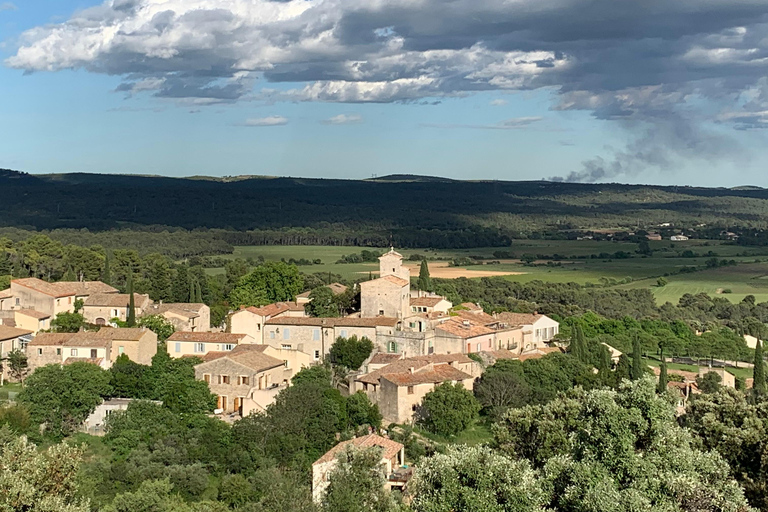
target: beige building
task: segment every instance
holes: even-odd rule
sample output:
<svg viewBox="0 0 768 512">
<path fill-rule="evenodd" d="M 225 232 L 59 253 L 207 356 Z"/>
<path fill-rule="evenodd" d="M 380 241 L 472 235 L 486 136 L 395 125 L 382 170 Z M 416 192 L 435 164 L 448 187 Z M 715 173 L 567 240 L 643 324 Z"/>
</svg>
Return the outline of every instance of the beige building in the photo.
<svg viewBox="0 0 768 512">
<path fill-rule="evenodd" d="M 312 489 L 313 501 L 318 504 L 322 502 L 325 493 L 330 481 L 329 476 L 338 463 L 339 456 L 343 454 L 345 450 L 353 450 L 376 449 L 381 453 L 380 469 L 385 481 L 385 485 L 388 489 L 397 488 L 402 488 L 405 482 L 397 476 L 398 470 L 405 465 L 405 453 L 404 446 L 399 443 L 375 434 L 372 434 L 339 443 L 316 461 L 312 464 Z"/>
<path fill-rule="evenodd" d="M 439 296 L 419 296 L 410 298 L 411 313 L 435 313 L 435 312 L 447 314 L 453 306 L 452 303 L 443 297 Z"/>
<path fill-rule="evenodd" d="M 320 361 L 326 355 L 337 338 L 348 338 L 354 336 L 359 338 L 366 337 L 375 343 L 379 336 L 394 334 L 398 321 L 394 318 L 359 318 L 353 317 L 331 318 L 313 318 L 279 317 L 268 320 L 263 329 L 263 343 L 278 348 L 290 350 L 298 350 L 311 356 L 314 361 Z"/>
<path fill-rule="evenodd" d="M 35 334 L 43 330 L 47 330 L 51 328 L 51 317 L 49 314 L 40 312 L 33 309 L 20 309 L 13 311 L 16 327 L 28 330 Z"/>
<path fill-rule="evenodd" d="M 172 324 L 177 331 L 192 332 L 207 332 L 211 331 L 210 318 L 210 308 L 206 304 L 198 303 L 164 303 L 150 304 L 143 312 L 142 316 L 148 316 L 159 315 L 163 317 Z"/>
<path fill-rule="evenodd" d="M 362 391 L 366 393 L 370 400 L 378 405 L 385 423 L 411 424 L 424 396 L 438 385 L 445 382 L 460 383 L 468 390 L 472 389 L 474 378 L 480 374 L 479 364 L 462 354 L 434 354 L 434 355 L 400 359 L 367 374 L 357 377 L 352 384 L 351 392 Z"/>
<path fill-rule="evenodd" d="M 151 330 L 144 328 L 119 328 L 103 327 L 97 332 L 82 331 L 77 333 L 40 333 L 25 347 L 30 370 L 49 364 L 67 364 L 80 361 L 88 361 L 108 369 L 120 355 L 125 354 L 133 361 L 140 364 L 149 365 L 157 350 L 157 335 Z"/>
<path fill-rule="evenodd" d="M 232 350 L 237 346 L 241 344 L 254 344 L 257 342 L 252 337 L 246 334 L 241 334 L 214 332 L 175 332 L 166 341 L 166 348 L 170 356 L 175 358 L 187 356 L 195 356 L 200 357 L 204 356 L 210 352 L 228 352 Z"/>
<path fill-rule="evenodd" d="M 124 294 L 114 293 L 104 294 L 94 294 L 85 299 L 82 312 L 86 322 L 102 326 L 108 324 L 115 318 L 124 322 L 127 320 L 129 312 L 130 294 Z M 143 315 L 150 305 L 151 301 L 148 295 L 143 295 L 134 293 L 134 304 L 135 314 L 137 318 Z"/>
<path fill-rule="evenodd" d="M 701 377 L 705 376 L 709 372 L 718 374 L 721 378 L 720 385 L 728 387 L 735 388 L 735 376 L 723 368 L 700 367 L 699 369 L 698 376 Z"/>
<path fill-rule="evenodd" d="M 61 282 L 51 283 L 35 278 L 14 279 L 9 289 L 0 293 L 0 308 L 5 310 L 26 309 L 32 309 L 47 314 L 53 317 L 60 312 L 73 312 L 75 302 L 78 298 L 84 300 L 94 294 L 106 294 L 117 293 L 118 290 L 104 283 L 96 281 L 90 282 Z"/>
<path fill-rule="evenodd" d="M 410 292 L 410 270 L 402 264 L 403 257 L 393 249 L 379 258 L 380 265 L 379 278 L 360 283 L 361 295 L 361 314 L 362 318 L 387 317 L 396 318 L 401 321 L 411 315 Z"/>
<path fill-rule="evenodd" d="M 263 330 L 267 321 L 274 318 L 289 317 L 306 317 L 304 306 L 291 302 L 279 302 L 260 307 L 252 307 L 242 308 L 230 316 L 230 332 L 235 333 L 248 334 L 259 343 L 263 343 Z"/>
<path fill-rule="evenodd" d="M 25 329 L 11 327 L 0 324 L 0 359 L 5 360 L 9 353 L 17 349 L 22 350 L 30 338 L 32 331 Z M 3 364 L 0 373 L 0 384 L 9 378 L 7 364 Z"/>
<path fill-rule="evenodd" d="M 546 347 L 559 332 L 559 323 L 545 315 L 535 313 L 533 314 L 504 312 L 496 315 L 496 319 L 501 323 L 510 327 L 516 327 L 521 328 L 526 335 L 523 342 L 522 351 L 534 350 Z M 529 332 L 532 336 L 526 336 Z"/>
<path fill-rule="evenodd" d="M 286 375 L 287 369 L 284 361 L 266 353 L 271 348 L 263 345 L 241 345 L 228 352 L 211 352 L 204 356 L 204 362 L 195 366 L 196 379 L 204 381 L 209 385 L 211 392 L 218 396 L 217 407 L 220 413 L 227 414 L 235 413 L 244 416 L 255 410 L 263 410 L 266 404 L 258 403 L 260 392 L 266 392 L 273 401 L 278 388 L 289 385 L 290 377 Z M 256 402 L 253 393 L 257 393 Z"/>
</svg>

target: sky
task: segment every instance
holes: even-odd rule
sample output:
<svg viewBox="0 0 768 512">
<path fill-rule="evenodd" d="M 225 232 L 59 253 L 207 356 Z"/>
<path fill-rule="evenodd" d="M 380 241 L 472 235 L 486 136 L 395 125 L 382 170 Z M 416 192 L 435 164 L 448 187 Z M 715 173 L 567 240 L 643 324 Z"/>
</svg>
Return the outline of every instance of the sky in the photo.
<svg viewBox="0 0 768 512">
<path fill-rule="evenodd" d="M 78 172 L 229 176 L 246 174 L 360 179 L 391 174 L 417 174 L 463 179 L 552 180 L 721 186 L 768 185 L 768 1 L 762 0 L 279 0 L 0 0 L 0 166 L 32 173 Z"/>
</svg>

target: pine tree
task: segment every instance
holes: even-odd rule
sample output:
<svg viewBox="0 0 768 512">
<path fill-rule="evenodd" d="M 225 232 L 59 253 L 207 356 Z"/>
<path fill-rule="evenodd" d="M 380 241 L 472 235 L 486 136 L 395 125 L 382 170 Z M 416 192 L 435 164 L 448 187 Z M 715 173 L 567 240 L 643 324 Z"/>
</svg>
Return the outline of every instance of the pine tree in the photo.
<svg viewBox="0 0 768 512">
<path fill-rule="evenodd" d="M 110 256 L 108 251 L 105 258 L 105 263 L 102 275 L 102 281 L 106 284 L 111 285 L 111 277 L 110 260 Z"/>
<path fill-rule="evenodd" d="M 637 333 L 635 333 L 633 339 L 633 343 L 632 364 L 631 371 L 630 375 L 632 380 L 636 380 L 641 379 L 644 373 L 643 370 L 643 365 L 641 357 L 641 350 L 640 339 Z"/>
<path fill-rule="evenodd" d="M 668 382 L 667 365 L 663 350 L 663 347 L 660 354 L 661 360 L 660 373 L 658 385 L 658 393 L 662 393 L 666 391 Z"/>
<path fill-rule="evenodd" d="M 132 271 L 128 276 L 129 307 L 127 320 L 126 323 L 127 327 L 135 327 L 136 323 L 135 304 L 133 285 Z"/>
<path fill-rule="evenodd" d="M 66 271 L 62 278 L 62 281 L 68 282 L 72 282 L 77 281 L 77 278 L 75 273 L 71 266 L 68 266 Z"/>
<path fill-rule="evenodd" d="M 766 381 L 762 345 L 761 341 L 758 337 L 756 344 L 753 373 L 753 388 L 755 392 L 761 393 L 765 392 Z"/>
<path fill-rule="evenodd" d="M 425 259 L 421 261 L 421 266 L 417 284 L 417 288 L 422 291 L 426 291 L 428 292 L 432 291 L 432 284 L 427 261 Z"/>
</svg>

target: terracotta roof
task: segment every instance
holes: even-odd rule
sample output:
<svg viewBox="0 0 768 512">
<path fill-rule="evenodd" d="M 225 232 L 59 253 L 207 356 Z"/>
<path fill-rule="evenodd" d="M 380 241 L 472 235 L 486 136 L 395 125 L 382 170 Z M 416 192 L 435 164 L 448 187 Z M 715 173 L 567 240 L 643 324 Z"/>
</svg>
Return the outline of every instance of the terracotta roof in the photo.
<svg viewBox="0 0 768 512">
<path fill-rule="evenodd" d="M 216 332 L 187 332 L 179 331 L 171 335 L 167 341 L 174 342 L 190 342 L 213 343 L 236 344 L 249 335 L 245 334 L 241 334 Z"/>
<path fill-rule="evenodd" d="M 164 303 L 162 304 L 153 304 L 148 307 L 144 313 L 144 315 L 162 315 L 166 313 L 170 313 L 190 319 L 199 317 L 202 311 L 207 305 L 200 303 Z"/>
<path fill-rule="evenodd" d="M 399 319 L 388 317 L 362 318 L 352 317 L 325 318 L 303 317 L 280 317 L 278 318 L 273 318 L 265 322 L 268 325 L 295 325 L 299 326 L 304 325 L 310 326 L 337 327 L 367 327 L 386 326 L 393 327 L 397 325 Z"/>
<path fill-rule="evenodd" d="M 297 299 L 300 298 L 309 298 L 310 294 L 311 294 L 312 290 L 309 290 L 307 291 L 297 295 Z"/>
<path fill-rule="evenodd" d="M 409 286 L 410 282 L 409 281 L 393 275 L 389 275 L 379 278 L 380 279 L 385 280 L 389 282 L 402 287 Z"/>
<path fill-rule="evenodd" d="M 413 373 L 408 372 L 392 373 L 383 374 L 381 378 L 389 381 L 399 386 L 409 386 L 428 383 L 440 383 L 448 381 L 462 381 L 468 379 L 472 379 L 472 376 L 447 364 L 437 364 L 427 366 L 419 369 L 415 369 Z"/>
<path fill-rule="evenodd" d="M 335 295 L 339 295 L 347 291 L 348 287 L 340 283 L 332 283 L 326 286 L 330 288 Z"/>
<path fill-rule="evenodd" d="M 51 315 L 31 309 L 21 309 L 16 311 L 17 313 L 33 318 L 35 318 L 39 320 L 42 319 L 50 318 Z"/>
<path fill-rule="evenodd" d="M 456 317 L 487 325 L 496 323 L 500 322 L 497 319 L 481 310 L 473 311 L 459 310 L 452 313 Z"/>
<path fill-rule="evenodd" d="M 327 452 L 319 459 L 312 464 L 326 463 L 335 460 L 339 454 L 349 447 L 364 448 L 379 447 L 383 449 L 382 458 L 386 460 L 392 460 L 403 449 L 403 445 L 397 442 L 380 436 L 375 434 L 371 434 L 366 436 L 357 438 L 347 441 L 341 442 Z"/>
<path fill-rule="evenodd" d="M 225 352 L 224 355 L 216 359 L 225 358 L 249 368 L 258 373 L 275 368 L 284 366 L 284 361 L 265 354 L 262 347 L 258 345 L 241 345 L 229 352 Z M 210 361 L 206 360 L 205 364 Z"/>
<path fill-rule="evenodd" d="M 449 366 L 451 362 L 464 363 L 473 363 L 465 354 L 432 354 L 432 355 L 412 357 L 413 358 L 399 359 L 379 369 L 358 377 L 356 380 L 373 384 L 379 384 L 379 379 L 386 375 L 405 373 L 410 373 L 410 368 L 414 368 L 414 370 L 428 366 L 432 364 L 436 366 L 441 365 L 445 365 Z"/>
<path fill-rule="evenodd" d="M 10 288 L 0 291 L 0 299 L 12 298 L 13 296 L 12 291 L 11 293 L 11 288 Z"/>
<path fill-rule="evenodd" d="M 148 332 L 152 332 L 146 328 L 123 328 L 103 327 L 97 332 L 93 332 L 77 333 L 90 336 L 90 337 L 113 340 L 126 341 L 138 341 Z"/>
<path fill-rule="evenodd" d="M 369 362 L 369 364 L 389 364 L 395 361 L 402 359 L 402 354 L 377 353 L 373 356 Z"/>
<path fill-rule="evenodd" d="M 435 306 L 444 299 L 441 297 L 414 297 L 410 299 L 410 306 L 434 307 Z"/>
<path fill-rule="evenodd" d="M 29 344 L 29 346 L 61 346 L 72 338 L 76 333 L 40 333 L 34 337 L 34 338 Z"/>
<path fill-rule="evenodd" d="M 130 302 L 130 294 L 106 293 L 97 293 L 89 296 L 84 302 L 84 306 L 97 307 L 110 307 L 117 308 L 128 307 Z M 142 295 L 134 292 L 134 303 L 138 306 L 149 300 L 148 295 Z"/>
<path fill-rule="evenodd" d="M 68 282 L 59 282 L 51 283 L 35 278 L 14 279 L 11 283 L 28 288 L 53 297 L 84 296 L 100 293 L 117 293 L 118 290 L 104 283 L 98 281 Z"/>
<path fill-rule="evenodd" d="M 471 311 L 482 311 L 482 308 L 478 306 L 479 305 L 473 303 L 465 302 L 466 303 L 461 303 L 460 306 L 465 308 Z"/>
<path fill-rule="evenodd" d="M 484 325 L 479 325 L 476 323 L 469 320 L 450 319 L 436 326 L 435 329 L 443 331 L 451 335 L 466 339 L 489 334 L 495 333 L 496 331 Z"/>
<path fill-rule="evenodd" d="M 295 302 L 279 302 L 260 307 L 252 307 L 245 308 L 245 310 L 261 316 L 270 317 L 289 311 L 304 311 L 304 306 L 296 304 Z"/>
<path fill-rule="evenodd" d="M 699 374 L 695 372 L 673 369 L 668 368 L 667 370 L 668 374 L 673 374 L 681 376 L 687 382 L 695 382 Z M 659 367 L 654 366 L 652 369 L 654 373 L 657 377 L 659 376 L 661 371 Z"/>
<path fill-rule="evenodd" d="M 78 362 L 86 362 L 101 366 L 103 358 L 86 358 L 74 357 L 70 357 L 64 360 L 63 364 L 67 365 Z"/>
<path fill-rule="evenodd" d="M 21 329 L 0 324 L 0 340 L 8 340 L 17 338 L 21 336 L 32 334 L 32 331 Z"/>
<path fill-rule="evenodd" d="M 204 362 L 209 362 L 218 359 L 227 355 L 231 352 L 228 351 L 212 351 L 200 356 L 192 356 L 193 357 L 198 357 Z M 182 357 L 190 356 L 189 353 Z"/>
<path fill-rule="evenodd" d="M 504 312 L 497 315 L 497 319 L 508 324 L 518 326 L 527 325 L 531 325 L 544 316 L 540 314 L 514 313 L 508 312 Z"/>
</svg>

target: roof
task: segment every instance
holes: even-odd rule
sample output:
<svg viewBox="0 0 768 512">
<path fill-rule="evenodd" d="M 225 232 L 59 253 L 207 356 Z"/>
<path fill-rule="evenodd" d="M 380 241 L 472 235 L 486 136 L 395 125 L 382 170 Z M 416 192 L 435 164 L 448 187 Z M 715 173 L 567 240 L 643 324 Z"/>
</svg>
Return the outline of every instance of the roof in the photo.
<svg viewBox="0 0 768 512">
<path fill-rule="evenodd" d="M 236 344 L 249 335 L 245 334 L 241 334 L 217 332 L 191 332 L 177 331 L 166 340 L 172 342 L 191 342 Z"/>
<path fill-rule="evenodd" d="M 369 364 L 377 365 L 378 364 L 389 364 L 395 361 L 402 359 L 402 354 L 377 353 L 373 356 L 369 362 Z"/>
<path fill-rule="evenodd" d="M 394 250 L 394 248 L 392 248 L 386 253 L 385 253 L 381 256 L 378 258 L 380 259 L 387 256 L 394 256 L 399 258 L 402 259 L 403 257 L 402 255 Z"/>
<path fill-rule="evenodd" d="M 457 317 L 486 325 L 500 322 L 497 319 L 481 310 L 470 311 L 464 310 L 453 311 L 452 315 Z"/>
<path fill-rule="evenodd" d="M 433 307 L 442 301 L 445 300 L 443 297 L 416 297 L 410 299 L 410 305 L 413 306 Z"/>
<path fill-rule="evenodd" d="M 0 340 L 8 340 L 17 338 L 21 336 L 32 334 L 32 331 L 21 329 L 0 324 Z"/>
<path fill-rule="evenodd" d="M 484 335 L 492 334 L 496 332 L 496 330 L 490 328 L 476 323 L 469 320 L 450 319 L 436 326 L 435 329 L 443 331 L 451 335 L 466 339 Z"/>
<path fill-rule="evenodd" d="M 157 314 L 162 315 L 166 313 L 170 313 L 190 319 L 199 317 L 203 309 L 208 306 L 201 303 L 162 303 L 158 304 L 153 304 L 145 311 L 144 315 L 152 315 Z"/>
<path fill-rule="evenodd" d="M 336 459 L 339 454 L 349 447 L 364 448 L 379 447 L 383 449 L 382 458 L 388 460 L 393 459 L 403 448 L 402 444 L 375 434 L 371 434 L 366 436 L 355 438 L 351 440 L 342 442 L 332 448 L 313 464 L 317 464 L 330 462 Z"/>
<path fill-rule="evenodd" d="M 388 275 L 383 277 L 379 278 L 380 280 L 384 280 L 394 284 L 402 287 L 411 285 L 409 281 L 393 275 Z"/>
<path fill-rule="evenodd" d="M 84 331 L 75 333 L 40 333 L 28 344 L 32 346 L 75 346 L 79 347 L 92 346 L 106 346 L 113 341 L 138 341 L 150 330 L 143 328 L 121 328 L 103 327 L 97 332 Z"/>
<path fill-rule="evenodd" d="M 386 317 L 365 318 L 349 317 L 325 318 L 303 317 L 281 317 L 273 318 L 264 323 L 270 325 L 302 326 L 335 327 L 375 327 L 379 326 L 394 327 L 398 324 L 398 318 Z"/>
<path fill-rule="evenodd" d="M 223 354 L 218 357 L 204 358 L 204 362 L 197 366 L 200 366 L 216 360 L 224 358 L 249 368 L 256 372 L 260 372 L 279 367 L 284 366 L 284 361 L 268 355 L 264 353 L 264 345 L 241 345 L 229 352 L 217 352 L 214 354 Z"/>
<path fill-rule="evenodd" d="M 279 302 L 260 307 L 252 307 L 245 308 L 245 310 L 258 315 L 266 317 L 270 317 L 289 311 L 304 311 L 305 307 L 294 302 Z"/>
<path fill-rule="evenodd" d="M 387 380 L 399 386 L 410 386 L 429 383 L 440 383 L 448 381 L 461 381 L 474 378 L 472 376 L 447 364 L 431 364 L 420 369 L 415 369 L 413 373 L 409 371 L 396 373 L 384 373 L 381 378 Z"/>
<path fill-rule="evenodd" d="M 334 294 L 337 295 L 341 294 L 347 291 L 348 287 L 340 283 L 335 282 L 337 283 L 332 283 L 326 286 L 331 289 Z"/>
<path fill-rule="evenodd" d="M 545 315 L 538 314 L 518 313 L 504 312 L 497 315 L 497 319 L 508 324 L 517 326 L 530 325 L 534 323 Z"/>
<path fill-rule="evenodd" d="M 482 311 L 482 308 L 478 306 L 479 305 L 473 303 L 465 302 L 466 303 L 461 303 L 460 306 L 467 309 L 467 310 L 474 311 Z"/>
<path fill-rule="evenodd" d="M 0 291 L 0 299 L 12 298 L 14 296 L 13 295 L 10 288 Z"/>
<path fill-rule="evenodd" d="M 50 318 L 51 315 L 31 309 L 21 309 L 16 311 L 16 313 L 24 315 L 30 317 L 38 319 L 38 320 L 43 319 Z"/>
<path fill-rule="evenodd" d="M 128 307 L 130 302 L 130 294 L 106 293 L 98 293 L 89 296 L 84 302 L 84 306 L 101 307 L 111 307 L 115 308 Z M 140 304 L 143 302 L 148 300 L 148 295 L 142 295 L 134 292 L 134 300 L 135 304 Z"/>
<path fill-rule="evenodd" d="M 668 368 L 667 371 L 668 374 L 673 374 L 681 376 L 687 382 L 695 382 L 699 374 L 695 372 L 674 369 Z M 659 367 L 654 366 L 652 369 L 654 373 L 657 377 L 659 376 L 661 371 Z"/>
<path fill-rule="evenodd" d="M 30 341 L 29 346 L 61 346 L 72 338 L 75 333 L 40 333 L 34 337 L 34 339 Z"/>
<path fill-rule="evenodd" d="M 364 375 L 359 376 L 356 380 L 373 384 L 378 384 L 380 378 L 386 375 L 409 372 L 411 368 L 417 369 L 425 367 L 431 364 L 449 366 L 452 362 L 461 363 L 470 363 L 474 362 L 470 358 L 463 354 L 431 354 L 433 355 L 420 356 L 403 359 L 399 359 L 379 369 Z M 466 378 L 471 378 L 471 376 L 467 376 Z"/>
<path fill-rule="evenodd" d="M 24 278 L 13 280 L 11 284 L 22 286 L 53 297 L 82 296 L 86 296 L 98 293 L 117 293 L 118 290 L 109 285 L 99 281 L 65 282 L 66 281 L 51 283 L 35 278 Z"/>
</svg>

